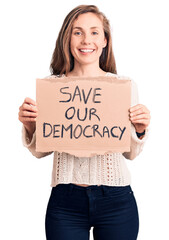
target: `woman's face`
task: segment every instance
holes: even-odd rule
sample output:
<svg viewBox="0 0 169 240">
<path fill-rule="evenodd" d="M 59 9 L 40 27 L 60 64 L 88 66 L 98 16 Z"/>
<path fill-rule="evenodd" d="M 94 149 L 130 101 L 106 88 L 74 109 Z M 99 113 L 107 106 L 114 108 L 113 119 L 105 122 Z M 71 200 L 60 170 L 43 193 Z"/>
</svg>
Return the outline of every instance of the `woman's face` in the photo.
<svg viewBox="0 0 169 240">
<path fill-rule="evenodd" d="M 99 59 L 102 53 L 103 48 L 107 45 L 107 41 L 105 37 L 103 28 L 103 24 L 99 17 L 96 14 L 92 13 L 86 13 L 78 16 L 78 18 L 74 21 L 72 29 L 70 44 L 70 46 L 71 52 L 74 58 L 74 64 L 78 63 L 83 65 L 84 64 L 98 63 L 99 65 Z"/>
</svg>

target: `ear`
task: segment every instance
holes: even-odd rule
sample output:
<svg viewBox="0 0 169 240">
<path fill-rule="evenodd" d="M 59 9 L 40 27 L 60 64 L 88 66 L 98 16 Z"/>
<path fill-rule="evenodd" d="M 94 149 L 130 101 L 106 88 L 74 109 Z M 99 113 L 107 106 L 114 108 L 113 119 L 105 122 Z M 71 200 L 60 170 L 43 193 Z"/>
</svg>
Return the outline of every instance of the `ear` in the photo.
<svg viewBox="0 0 169 240">
<path fill-rule="evenodd" d="M 107 45 L 107 40 L 108 39 L 104 38 L 103 48 L 105 48 Z"/>
</svg>

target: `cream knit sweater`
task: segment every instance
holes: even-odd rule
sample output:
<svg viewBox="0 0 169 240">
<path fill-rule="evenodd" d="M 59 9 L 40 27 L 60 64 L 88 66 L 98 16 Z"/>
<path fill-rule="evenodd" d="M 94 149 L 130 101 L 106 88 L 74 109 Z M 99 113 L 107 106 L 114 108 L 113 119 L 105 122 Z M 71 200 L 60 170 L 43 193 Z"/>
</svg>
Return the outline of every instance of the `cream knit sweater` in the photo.
<svg viewBox="0 0 169 240">
<path fill-rule="evenodd" d="M 135 129 L 133 125 L 131 125 L 131 143 L 130 152 L 118 153 L 114 153 L 103 155 L 99 155 L 92 157 L 83 157 L 79 158 L 64 152 L 61 153 L 56 151 L 54 152 L 53 163 L 52 178 L 51 183 L 51 187 L 53 187 L 60 183 L 71 183 L 80 184 L 97 185 L 122 186 L 130 185 L 131 181 L 129 172 L 125 162 L 127 158 L 128 159 L 133 160 L 142 150 L 145 142 L 148 136 L 148 128 L 142 140 L 137 137 Z M 25 128 L 23 125 L 22 132 L 22 137 L 23 143 L 35 157 L 40 158 L 48 155 L 53 152 L 42 153 L 35 150 L 36 138 L 36 130 L 30 143 L 29 139 Z M 138 95 L 136 83 L 131 79 L 131 106 L 138 104 Z M 106 76 L 115 76 L 119 79 L 130 79 L 111 73 L 107 73 Z M 66 77 L 63 74 L 62 77 Z M 49 76 L 50 78 L 55 76 Z"/>
</svg>

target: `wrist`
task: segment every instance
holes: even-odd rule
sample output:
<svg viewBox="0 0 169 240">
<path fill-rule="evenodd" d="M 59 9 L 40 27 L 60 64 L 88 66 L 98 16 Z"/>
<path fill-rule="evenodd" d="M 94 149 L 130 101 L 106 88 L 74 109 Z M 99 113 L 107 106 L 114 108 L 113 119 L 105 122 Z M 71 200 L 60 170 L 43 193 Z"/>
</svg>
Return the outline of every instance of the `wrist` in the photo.
<svg viewBox="0 0 169 240">
<path fill-rule="evenodd" d="M 30 128 L 26 126 L 25 127 L 27 133 L 27 137 L 29 140 L 29 142 L 31 142 L 33 135 L 35 131 L 35 130 L 34 126 L 33 128 Z"/>
</svg>

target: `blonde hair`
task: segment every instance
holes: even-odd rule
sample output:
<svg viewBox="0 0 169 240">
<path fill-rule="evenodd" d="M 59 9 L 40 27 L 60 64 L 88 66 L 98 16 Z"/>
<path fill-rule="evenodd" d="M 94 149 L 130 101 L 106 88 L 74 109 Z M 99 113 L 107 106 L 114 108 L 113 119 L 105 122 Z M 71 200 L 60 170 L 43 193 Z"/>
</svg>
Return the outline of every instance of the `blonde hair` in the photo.
<svg viewBox="0 0 169 240">
<path fill-rule="evenodd" d="M 112 47 L 112 40 L 110 26 L 109 22 L 105 15 L 101 12 L 99 10 L 95 5 L 80 5 L 73 9 L 65 18 L 58 36 L 55 47 L 52 57 L 50 68 L 51 74 L 57 75 L 66 74 L 71 71 L 74 67 L 74 59 L 71 53 L 70 48 L 70 42 L 72 30 L 73 22 L 74 24 L 75 19 L 77 19 L 79 15 L 90 12 L 95 14 L 102 20 L 104 33 L 107 40 L 107 44 L 105 48 L 103 48 L 103 50 L 99 60 L 101 69 L 107 72 L 117 73 L 115 60 Z"/>
</svg>

